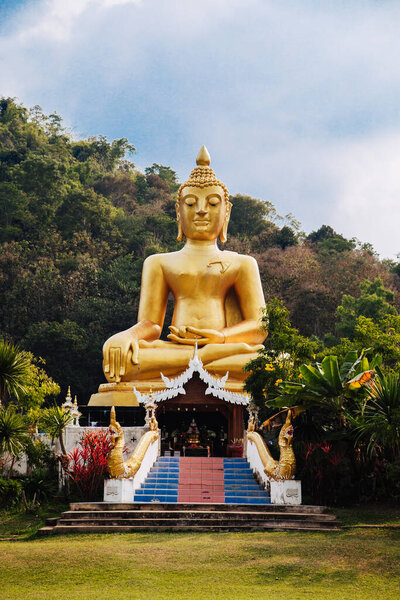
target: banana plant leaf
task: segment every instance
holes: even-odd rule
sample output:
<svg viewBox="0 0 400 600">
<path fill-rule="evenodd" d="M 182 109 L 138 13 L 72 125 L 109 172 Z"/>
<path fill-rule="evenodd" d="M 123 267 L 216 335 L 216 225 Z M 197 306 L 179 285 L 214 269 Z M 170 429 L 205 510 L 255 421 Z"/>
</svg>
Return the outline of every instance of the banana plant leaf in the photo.
<svg viewBox="0 0 400 600">
<path fill-rule="evenodd" d="M 330 389 L 329 384 L 326 379 L 318 364 L 316 366 L 304 364 L 300 366 L 300 373 L 302 377 L 311 390 L 321 394 L 329 393 Z"/>
<path fill-rule="evenodd" d="M 329 382 L 331 390 L 330 391 L 334 394 L 340 394 L 343 390 L 343 385 L 340 377 L 340 373 L 338 363 L 337 356 L 331 355 L 325 357 L 322 362 L 321 367 L 324 374 L 326 380 Z"/>
</svg>

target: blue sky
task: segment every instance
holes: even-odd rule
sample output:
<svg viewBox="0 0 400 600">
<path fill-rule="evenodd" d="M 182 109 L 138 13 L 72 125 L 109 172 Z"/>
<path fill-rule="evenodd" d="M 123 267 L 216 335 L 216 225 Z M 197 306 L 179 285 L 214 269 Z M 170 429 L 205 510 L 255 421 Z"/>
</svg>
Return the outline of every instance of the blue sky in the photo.
<svg viewBox="0 0 400 600">
<path fill-rule="evenodd" d="M 193 166 L 195 154 L 203 143 L 208 147 L 216 173 L 232 193 L 244 193 L 273 202 L 280 214 L 294 213 L 307 233 L 326 222 L 345 235 L 372 243 L 381 256 L 393 258 L 400 250 L 400 1 L 345 0 L 287 0 L 283 2 L 267 0 L 0 0 L 0 94 L 17 97 L 25 106 L 41 105 L 45 112 L 57 111 L 76 136 L 104 134 L 109 138 L 126 137 L 138 148 L 134 161 L 140 169 L 155 162 L 172 166 L 184 180 Z"/>
</svg>

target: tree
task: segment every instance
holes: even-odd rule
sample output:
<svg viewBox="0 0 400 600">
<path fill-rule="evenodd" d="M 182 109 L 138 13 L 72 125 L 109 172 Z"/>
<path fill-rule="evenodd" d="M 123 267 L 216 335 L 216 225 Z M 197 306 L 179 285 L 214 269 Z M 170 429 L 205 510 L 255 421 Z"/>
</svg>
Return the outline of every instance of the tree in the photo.
<svg viewBox="0 0 400 600">
<path fill-rule="evenodd" d="M 377 278 L 373 281 L 367 280 L 361 283 L 359 287 L 361 292 L 359 298 L 345 294 L 342 298 L 342 303 L 337 308 L 336 313 L 338 320 L 336 325 L 336 329 L 339 335 L 353 339 L 354 337 L 357 318 L 362 316 L 377 322 L 381 320 L 387 315 L 397 315 L 397 309 L 393 306 L 394 298 L 394 292 L 385 288 L 381 279 Z"/>
<path fill-rule="evenodd" d="M 0 340 L 0 406 L 5 404 L 8 399 L 14 397 L 18 399 L 21 394 L 26 394 L 28 390 L 27 383 L 31 366 L 30 358 L 28 354 L 20 351 L 18 347 L 10 343 Z"/>
<path fill-rule="evenodd" d="M 263 329 L 268 331 L 268 336 L 264 343 L 264 348 L 260 350 L 256 359 L 251 361 L 244 368 L 249 374 L 245 383 L 245 389 L 249 392 L 256 403 L 262 409 L 261 418 L 266 415 L 265 403 L 270 394 L 274 395 L 276 382 L 297 377 L 297 369 L 302 362 L 313 357 L 319 348 L 317 343 L 299 334 L 298 330 L 291 325 L 288 310 L 279 299 L 274 298 L 268 302 L 262 317 Z"/>
<path fill-rule="evenodd" d="M 0 406 L 0 457 L 6 454 L 11 455 L 12 460 L 8 475 L 9 478 L 15 461 L 23 451 L 28 442 L 28 438 L 26 424 L 22 416 L 16 412 L 15 406 L 9 406 L 6 408 Z"/>
<path fill-rule="evenodd" d="M 146 175 L 154 174 L 158 176 L 160 179 L 166 183 L 170 192 L 173 193 L 177 192 L 179 185 L 176 172 L 172 170 L 169 166 L 165 166 L 155 163 L 150 167 L 146 168 L 145 171 Z"/>
<path fill-rule="evenodd" d="M 356 245 L 354 240 L 348 240 L 341 235 L 335 232 L 331 226 L 323 225 L 316 231 L 311 232 L 306 239 L 313 244 L 316 244 L 318 252 L 324 254 L 332 254 L 351 251 Z"/>
<path fill-rule="evenodd" d="M 289 226 L 284 226 L 276 235 L 275 239 L 275 243 L 283 249 L 283 250 L 289 246 L 293 246 L 297 245 L 298 241 L 295 232 Z"/>
<path fill-rule="evenodd" d="M 66 427 L 73 419 L 70 411 L 66 411 L 61 407 L 56 405 L 44 410 L 41 419 L 41 423 L 46 431 L 50 436 L 53 441 L 56 437 L 59 440 L 61 449 L 63 455 L 67 455 L 64 443 L 63 434 Z"/>
<path fill-rule="evenodd" d="M 232 203 L 232 208 L 229 226 L 229 234 L 233 236 L 244 236 L 250 238 L 259 235 L 269 227 L 269 221 L 272 221 L 277 215 L 272 203 L 263 201 L 243 195 L 236 195 L 229 198 Z"/>
<path fill-rule="evenodd" d="M 64 389 L 72 381 L 76 381 L 76 387 L 80 393 L 85 386 L 88 376 L 88 368 L 82 368 L 81 357 L 88 351 L 89 343 L 86 331 L 75 322 L 67 319 L 61 323 L 56 321 L 35 323 L 30 327 L 24 340 L 24 344 L 32 350 L 34 354 L 42 357 L 46 360 L 47 369 L 52 378 L 60 382 Z"/>
<path fill-rule="evenodd" d="M 360 404 L 356 413 L 347 415 L 357 435 L 357 443 L 365 442 L 370 453 L 380 452 L 393 462 L 400 459 L 400 378 L 398 374 L 384 374 L 381 369 L 377 366 L 377 374 L 373 384 L 367 390 L 367 399 Z"/>
<path fill-rule="evenodd" d="M 25 385 L 25 391 L 19 394 L 18 403 L 19 409 L 25 412 L 33 409 L 40 408 L 44 402 L 49 400 L 49 398 L 56 398 L 60 392 L 60 386 L 49 377 L 45 370 L 45 361 L 40 358 L 35 358 L 32 353 L 27 353 L 30 362 L 30 366 Z"/>
</svg>

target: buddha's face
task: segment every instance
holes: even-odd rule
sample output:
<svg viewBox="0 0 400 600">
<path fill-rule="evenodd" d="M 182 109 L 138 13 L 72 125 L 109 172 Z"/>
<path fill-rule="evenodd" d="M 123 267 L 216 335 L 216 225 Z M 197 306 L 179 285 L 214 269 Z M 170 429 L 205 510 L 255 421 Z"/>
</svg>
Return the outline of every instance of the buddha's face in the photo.
<svg viewBox="0 0 400 600">
<path fill-rule="evenodd" d="M 177 203 L 177 215 L 181 223 L 182 230 L 187 239 L 200 240 L 212 240 L 216 239 L 222 230 L 225 221 L 229 216 L 229 208 L 228 213 L 223 189 L 217 185 L 211 185 L 203 188 L 188 186 L 183 188 L 179 205 Z"/>
</svg>

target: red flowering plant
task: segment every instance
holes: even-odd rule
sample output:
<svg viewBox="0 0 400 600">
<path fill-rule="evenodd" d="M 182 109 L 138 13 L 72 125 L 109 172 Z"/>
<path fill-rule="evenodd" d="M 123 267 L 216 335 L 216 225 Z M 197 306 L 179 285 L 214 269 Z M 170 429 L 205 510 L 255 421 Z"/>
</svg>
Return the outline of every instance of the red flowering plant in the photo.
<svg viewBox="0 0 400 600">
<path fill-rule="evenodd" d="M 64 471 L 73 483 L 76 491 L 83 500 L 92 500 L 98 498 L 101 494 L 104 480 L 107 474 L 107 459 L 112 447 L 107 430 L 98 430 L 91 432 L 85 432 L 80 441 L 78 447 L 68 454 L 68 463 L 64 462 L 63 467 Z"/>
</svg>

